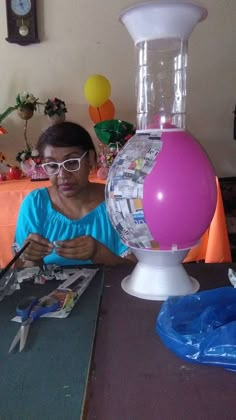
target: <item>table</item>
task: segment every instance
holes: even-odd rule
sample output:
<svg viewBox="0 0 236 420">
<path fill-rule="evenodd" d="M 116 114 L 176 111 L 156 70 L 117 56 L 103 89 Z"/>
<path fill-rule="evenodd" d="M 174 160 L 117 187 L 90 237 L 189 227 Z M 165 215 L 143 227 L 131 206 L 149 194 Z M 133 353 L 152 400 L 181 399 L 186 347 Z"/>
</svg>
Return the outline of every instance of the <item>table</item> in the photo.
<svg viewBox="0 0 236 420">
<path fill-rule="evenodd" d="M 74 308 L 68 318 L 64 319 L 46 318 L 35 321 L 30 330 L 25 349 L 21 353 L 15 352 L 8 355 L 8 350 L 12 340 L 20 325 L 10 320 L 15 314 L 15 307 L 23 297 L 33 295 L 40 297 L 45 295 L 58 286 L 59 282 L 49 281 L 44 285 L 24 284 L 20 291 L 16 291 L 13 295 L 5 297 L 0 304 L 0 369 L 1 373 L 0 390 L 0 420 L 78 420 L 82 415 L 94 339 L 96 324 L 103 284 L 103 271 L 101 270 L 95 277 Z"/>
<path fill-rule="evenodd" d="M 162 303 L 138 299 L 127 294 L 120 288 L 120 281 L 131 271 L 125 266 L 118 269 L 106 270 L 104 288 L 100 312 L 91 376 L 91 381 L 87 393 L 87 420 L 228 420 L 236 419 L 235 411 L 236 407 L 235 393 L 236 385 L 236 374 L 225 370 L 221 368 L 190 364 L 180 359 L 163 345 L 155 331 L 156 319 Z M 228 284 L 227 271 L 229 266 L 236 270 L 236 264 L 217 264 L 191 263 L 185 265 L 187 272 L 199 280 L 202 288 L 207 289 Z"/>
<path fill-rule="evenodd" d="M 128 295 L 121 289 L 120 282 L 134 267 L 125 265 L 114 268 L 104 267 L 104 285 L 95 340 L 94 333 L 102 289 L 103 275 L 96 276 L 67 319 L 41 319 L 32 326 L 26 348 L 22 353 L 8 354 L 8 349 L 18 326 L 10 320 L 14 313 L 15 307 L 21 296 L 34 294 L 41 296 L 54 287 L 52 282 L 43 286 L 26 284 L 22 290 L 4 299 L 0 304 L 0 362 L 1 370 L 0 393 L 0 420 L 78 420 L 82 409 L 83 420 L 234 420 L 236 403 L 235 401 L 236 374 L 220 368 L 190 364 L 180 359 L 163 345 L 155 331 L 156 319 L 162 303 L 143 300 Z M 187 272 L 199 280 L 202 290 L 229 284 L 227 278 L 227 271 L 229 266 L 236 270 L 236 264 L 218 264 L 190 263 L 185 265 Z M 83 404 L 86 386 L 87 388 L 85 404 Z M 89 364 L 91 367 L 88 383 Z M 95 341 L 93 356 L 92 347 Z"/>
<path fill-rule="evenodd" d="M 23 179 L 15 181 L 5 181 L 0 183 L 0 267 L 6 265 L 12 257 L 11 251 L 11 247 L 14 240 L 14 234 L 18 211 L 21 203 L 23 199 L 28 193 L 37 188 L 46 187 L 50 185 L 49 181 L 32 181 L 29 179 Z M 207 262 L 230 262 L 232 261 L 224 211 L 221 193 L 218 180 L 217 178 L 217 188 L 218 194 L 216 210 L 212 221 L 209 228 L 202 237 L 199 245 L 191 249 L 185 260 L 186 262 L 204 260 Z M 90 181 L 103 183 L 105 182 L 93 176 L 90 177 Z"/>
</svg>

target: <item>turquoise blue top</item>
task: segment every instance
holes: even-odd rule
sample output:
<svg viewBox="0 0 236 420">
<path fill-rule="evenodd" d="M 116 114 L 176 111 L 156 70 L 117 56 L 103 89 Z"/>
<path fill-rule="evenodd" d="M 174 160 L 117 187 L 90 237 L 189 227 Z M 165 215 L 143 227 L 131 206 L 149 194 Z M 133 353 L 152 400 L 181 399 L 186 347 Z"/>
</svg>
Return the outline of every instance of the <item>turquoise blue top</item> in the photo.
<svg viewBox="0 0 236 420">
<path fill-rule="evenodd" d="M 15 236 L 15 241 L 21 248 L 24 241 L 30 233 L 36 233 L 46 238 L 51 242 L 61 240 L 71 239 L 80 236 L 89 235 L 101 242 L 115 254 L 121 256 L 127 254 L 128 247 L 122 243 L 120 238 L 110 222 L 106 209 L 105 201 L 83 217 L 77 220 L 72 220 L 57 211 L 53 209 L 49 194 L 46 188 L 40 188 L 33 191 L 24 198 L 19 211 Z M 52 253 L 44 258 L 45 264 L 69 265 L 86 264 L 92 263 L 92 260 L 74 260 L 65 258 L 58 256 L 54 250 Z"/>
</svg>

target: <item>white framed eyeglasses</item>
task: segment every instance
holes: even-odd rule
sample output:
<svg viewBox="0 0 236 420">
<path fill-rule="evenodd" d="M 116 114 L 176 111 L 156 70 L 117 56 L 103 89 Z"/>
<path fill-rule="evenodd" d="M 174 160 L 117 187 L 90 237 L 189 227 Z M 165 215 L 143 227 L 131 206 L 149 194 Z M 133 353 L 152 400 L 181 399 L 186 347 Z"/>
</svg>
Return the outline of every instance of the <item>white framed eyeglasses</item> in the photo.
<svg viewBox="0 0 236 420">
<path fill-rule="evenodd" d="M 59 174 L 61 167 L 63 167 L 66 171 L 70 172 L 74 172 L 79 170 L 81 161 L 83 158 L 88 152 L 86 151 L 81 157 L 68 159 L 60 163 L 56 162 L 50 162 L 41 164 L 42 167 L 48 176 L 56 175 Z"/>
</svg>

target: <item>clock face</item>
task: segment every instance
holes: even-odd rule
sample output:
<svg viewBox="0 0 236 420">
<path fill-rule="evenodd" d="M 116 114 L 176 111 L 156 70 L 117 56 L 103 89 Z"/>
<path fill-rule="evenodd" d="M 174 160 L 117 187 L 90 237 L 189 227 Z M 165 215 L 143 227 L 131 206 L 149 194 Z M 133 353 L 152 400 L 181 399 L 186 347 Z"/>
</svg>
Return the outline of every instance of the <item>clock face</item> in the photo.
<svg viewBox="0 0 236 420">
<path fill-rule="evenodd" d="M 11 0 L 11 8 L 14 13 L 19 16 L 24 16 L 28 14 L 31 9 L 31 0 Z"/>
</svg>

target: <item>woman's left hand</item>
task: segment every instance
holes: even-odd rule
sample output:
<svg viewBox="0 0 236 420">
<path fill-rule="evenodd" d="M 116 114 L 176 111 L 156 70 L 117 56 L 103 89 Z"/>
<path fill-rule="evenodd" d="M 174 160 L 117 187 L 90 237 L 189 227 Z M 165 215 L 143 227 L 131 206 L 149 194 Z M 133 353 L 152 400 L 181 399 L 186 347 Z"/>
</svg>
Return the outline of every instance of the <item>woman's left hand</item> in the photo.
<svg viewBox="0 0 236 420">
<path fill-rule="evenodd" d="M 55 241 L 56 245 L 55 249 L 57 254 L 65 258 L 71 259 L 88 260 L 86 259 L 92 260 L 97 250 L 98 243 L 93 237 L 89 236 L 81 236 L 70 240 L 59 241 Z"/>
</svg>

